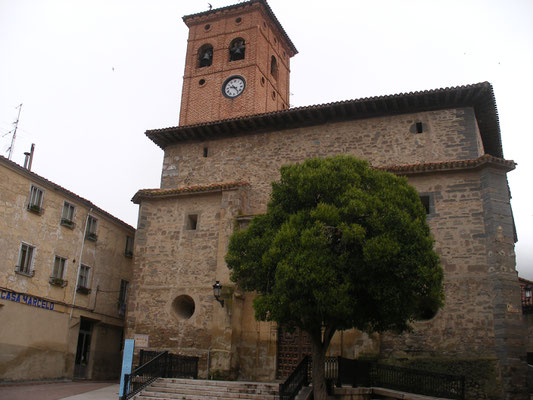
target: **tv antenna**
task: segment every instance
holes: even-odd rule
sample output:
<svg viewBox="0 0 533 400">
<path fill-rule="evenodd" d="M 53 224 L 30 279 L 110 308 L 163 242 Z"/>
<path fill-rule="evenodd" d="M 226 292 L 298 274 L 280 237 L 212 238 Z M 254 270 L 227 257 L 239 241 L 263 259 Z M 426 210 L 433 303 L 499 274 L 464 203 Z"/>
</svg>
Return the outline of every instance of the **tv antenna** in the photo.
<svg viewBox="0 0 533 400">
<path fill-rule="evenodd" d="M 10 147 L 8 148 L 9 152 L 8 159 L 11 160 L 15 142 L 18 125 L 19 122 L 22 105 L 22 103 L 18 106 L 14 108 L 18 108 L 18 113 L 17 120 L 13 123 L 14 125 L 13 134 Z"/>
</svg>

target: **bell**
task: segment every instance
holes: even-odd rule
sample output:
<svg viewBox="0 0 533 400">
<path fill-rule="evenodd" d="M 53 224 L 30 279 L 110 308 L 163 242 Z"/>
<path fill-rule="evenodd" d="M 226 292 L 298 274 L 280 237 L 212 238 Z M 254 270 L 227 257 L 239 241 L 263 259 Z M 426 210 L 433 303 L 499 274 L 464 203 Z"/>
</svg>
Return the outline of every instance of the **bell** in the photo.
<svg viewBox="0 0 533 400">
<path fill-rule="evenodd" d="M 209 61 L 211 58 L 211 54 L 209 52 L 205 52 L 202 58 L 204 60 Z"/>
</svg>

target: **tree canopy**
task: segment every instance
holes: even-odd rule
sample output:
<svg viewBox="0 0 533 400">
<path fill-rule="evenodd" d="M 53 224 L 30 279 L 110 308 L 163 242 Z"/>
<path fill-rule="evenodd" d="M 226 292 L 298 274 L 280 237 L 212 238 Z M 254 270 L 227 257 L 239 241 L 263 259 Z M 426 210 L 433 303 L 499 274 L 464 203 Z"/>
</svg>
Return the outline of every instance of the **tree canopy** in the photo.
<svg viewBox="0 0 533 400">
<path fill-rule="evenodd" d="M 426 214 L 416 190 L 408 184 L 406 178 L 371 168 L 366 162 L 347 155 L 321 159 L 311 159 L 299 164 L 281 167 L 281 181 L 272 183 L 272 191 L 266 214 L 255 216 L 248 227 L 232 234 L 226 259 L 233 280 L 244 290 L 258 292 L 254 304 L 256 319 L 273 321 L 289 329 L 297 327 L 309 333 L 324 354 L 335 331 L 353 328 L 368 332 L 390 330 L 401 332 L 409 329 L 409 322 L 417 319 L 428 306 L 436 311 L 443 303 L 442 279 L 443 275 L 426 220 Z"/>
</svg>

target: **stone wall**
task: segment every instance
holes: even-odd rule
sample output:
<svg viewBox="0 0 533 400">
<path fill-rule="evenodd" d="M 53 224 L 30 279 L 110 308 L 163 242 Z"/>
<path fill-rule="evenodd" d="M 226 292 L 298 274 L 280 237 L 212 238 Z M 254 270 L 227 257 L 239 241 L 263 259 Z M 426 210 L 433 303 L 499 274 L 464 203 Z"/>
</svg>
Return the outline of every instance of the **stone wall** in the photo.
<svg viewBox="0 0 533 400">
<path fill-rule="evenodd" d="M 388 334 L 370 336 L 356 331 L 337 333 L 328 354 L 346 356 L 371 355 L 391 360 L 453 359 L 490 360 L 497 366 L 485 379 L 510 387 L 515 383 L 521 388 L 522 364 L 519 358 L 523 345 L 516 337 L 516 316 L 512 313 L 520 304 L 513 291 L 519 294 L 514 262 L 512 221 L 504 171 L 486 165 L 474 169 L 468 168 L 408 174 L 408 180 L 419 192 L 431 199 L 428 219 L 445 274 L 445 307 L 429 320 L 414 322 L 414 332 L 398 337 Z M 262 133 L 250 133 L 237 137 L 223 137 L 217 140 L 185 142 L 166 147 L 161 184 L 163 189 L 231 182 L 249 182 L 249 195 L 236 213 L 255 214 L 265 212 L 272 181 L 279 179 L 279 168 L 285 164 L 300 162 L 308 158 L 342 154 L 350 154 L 367 160 L 376 167 L 476 159 L 484 153 L 473 109 L 464 108 L 364 119 Z M 243 379 L 274 379 L 276 366 L 276 329 L 268 324 L 256 322 L 253 317 L 252 294 L 234 296 L 231 310 L 213 310 L 213 336 L 225 342 L 230 366 L 228 373 Z M 179 242 L 180 234 L 167 246 L 156 236 L 170 223 L 178 230 L 179 220 L 172 222 L 168 219 L 169 212 L 182 213 L 188 206 L 179 198 L 158 201 L 146 200 L 142 202 L 138 235 L 149 239 L 152 231 L 156 235 L 149 254 L 135 262 L 140 278 L 137 296 L 150 296 L 147 274 L 158 275 L 151 269 L 162 261 L 158 251 L 165 255 L 173 248 L 176 265 L 211 277 L 202 284 L 207 302 L 214 303 L 210 293 L 212 274 L 210 249 L 218 254 L 216 270 L 223 275 L 226 268 L 222 257 L 230 230 L 220 233 L 217 239 L 202 240 L 207 252 L 193 265 L 179 260 L 188 252 L 186 245 Z M 180 341 L 191 334 L 201 337 L 196 331 L 186 332 L 195 325 L 185 321 Z M 137 319 L 142 317 L 140 311 L 131 317 L 130 332 L 139 332 Z M 217 201 L 204 206 L 211 214 L 222 208 Z M 179 345 L 167 338 L 159 345 L 180 349 Z M 135 253 L 142 254 L 151 246 L 143 244 Z M 422 122 L 422 133 L 416 133 L 416 122 Z M 167 310 L 172 295 L 165 298 Z M 165 322 L 162 318 L 156 325 L 162 327 Z M 195 351 L 189 344 L 182 349 Z M 510 373 L 517 370 L 513 381 Z"/>
</svg>

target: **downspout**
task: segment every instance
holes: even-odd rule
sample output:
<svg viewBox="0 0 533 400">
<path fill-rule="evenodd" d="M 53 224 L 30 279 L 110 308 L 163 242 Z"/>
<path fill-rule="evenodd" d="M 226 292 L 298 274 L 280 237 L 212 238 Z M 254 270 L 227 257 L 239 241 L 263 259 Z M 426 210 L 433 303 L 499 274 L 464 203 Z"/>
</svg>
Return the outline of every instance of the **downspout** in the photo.
<svg viewBox="0 0 533 400">
<path fill-rule="evenodd" d="M 81 247 L 78 266 L 76 277 L 76 284 L 75 284 L 73 297 L 71 309 L 70 314 L 70 318 L 68 319 L 72 319 L 72 315 L 75 304 L 75 301 L 77 293 L 77 289 L 79 281 L 79 273 L 81 268 L 82 262 L 82 258 L 84 247 L 85 240 L 89 217 L 93 208 L 91 207 L 87 215 L 83 234 Z"/>
</svg>

